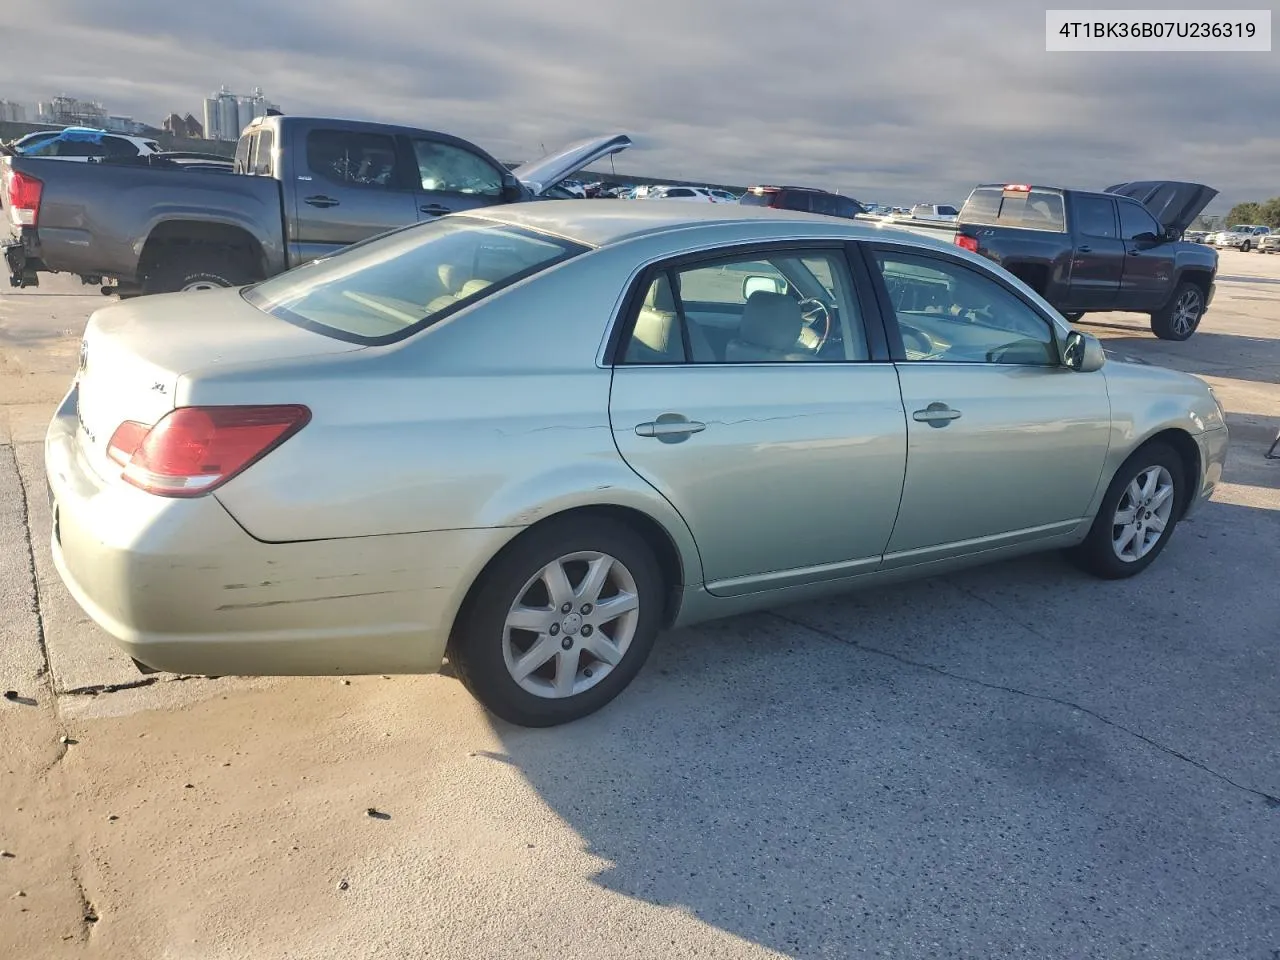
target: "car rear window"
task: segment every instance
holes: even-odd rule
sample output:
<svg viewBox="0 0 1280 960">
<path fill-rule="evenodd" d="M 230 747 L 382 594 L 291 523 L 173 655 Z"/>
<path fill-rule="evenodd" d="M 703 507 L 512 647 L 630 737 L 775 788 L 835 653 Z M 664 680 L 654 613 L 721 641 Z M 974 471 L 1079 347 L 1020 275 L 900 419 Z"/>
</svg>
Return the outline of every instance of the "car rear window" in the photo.
<svg viewBox="0 0 1280 960">
<path fill-rule="evenodd" d="M 391 343 L 409 336 L 447 316 L 525 278 L 583 252 L 588 248 L 567 240 L 480 219 L 455 215 L 405 228 L 355 244 L 329 258 L 307 264 L 245 289 L 243 295 L 249 303 L 268 314 L 337 339 L 368 345 Z"/>
<path fill-rule="evenodd" d="M 761 192 L 747 191 L 739 200 L 740 204 L 748 205 L 769 206 L 772 194 L 772 192 Z"/>
<path fill-rule="evenodd" d="M 1027 191 L 1007 191 L 1000 187 L 980 187 L 975 189 L 960 211 L 959 220 L 964 223 L 1025 228 L 1065 232 L 1065 221 L 1063 199 L 1060 193 L 1038 189 Z"/>
</svg>

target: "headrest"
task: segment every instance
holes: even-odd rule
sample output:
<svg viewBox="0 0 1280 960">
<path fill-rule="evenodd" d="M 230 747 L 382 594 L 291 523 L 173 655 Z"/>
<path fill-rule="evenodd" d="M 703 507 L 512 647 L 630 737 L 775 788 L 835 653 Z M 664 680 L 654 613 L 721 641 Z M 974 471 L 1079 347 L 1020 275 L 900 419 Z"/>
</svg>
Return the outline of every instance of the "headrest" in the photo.
<svg viewBox="0 0 1280 960">
<path fill-rule="evenodd" d="M 804 325 L 802 313 L 798 302 L 789 296 L 765 291 L 756 291 L 750 295 L 745 305 L 738 334 L 740 340 L 775 351 L 786 351 L 796 346 Z"/>
<path fill-rule="evenodd" d="M 466 282 L 457 293 L 458 299 L 462 299 L 475 294 L 489 286 L 492 285 L 490 281 L 482 279 L 471 279 Z"/>
<path fill-rule="evenodd" d="M 650 286 L 643 305 L 652 309 L 665 312 L 676 312 L 675 300 L 667 274 L 662 274 L 657 277 Z"/>
<path fill-rule="evenodd" d="M 454 264 L 441 264 L 438 268 L 438 278 L 448 293 L 456 293 L 468 278 L 468 272 L 458 265 Z"/>
</svg>

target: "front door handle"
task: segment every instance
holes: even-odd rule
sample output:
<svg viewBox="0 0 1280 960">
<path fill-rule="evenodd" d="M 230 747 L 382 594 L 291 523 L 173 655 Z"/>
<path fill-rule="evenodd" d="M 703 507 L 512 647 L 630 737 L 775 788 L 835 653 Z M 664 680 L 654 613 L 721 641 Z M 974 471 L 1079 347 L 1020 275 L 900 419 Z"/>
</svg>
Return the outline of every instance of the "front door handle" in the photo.
<svg viewBox="0 0 1280 960">
<path fill-rule="evenodd" d="M 656 438 L 665 442 L 678 442 L 688 438 L 692 434 L 700 432 L 706 429 L 706 423 L 691 421 L 677 415 L 663 415 L 656 420 L 639 424 L 635 427 L 635 431 L 638 436 L 649 438 Z"/>
<path fill-rule="evenodd" d="M 446 215 L 452 212 L 449 208 L 439 204 L 424 204 L 419 207 L 420 212 L 433 215 L 441 216 Z"/>
<path fill-rule="evenodd" d="M 1084 253 L 1088 253 L 1092 251 L 1091 246 L 1087 245 L 1082 245 L 1078 247 L 1078 251 Z"/>
<path fill-rule="evenodd" d="M 329 208 L 339 205 L 339 201 L 330 197 L 321 195 L 304 198 L 304 202 L 312 206 L 320 208 Z"/>
<path fill-rule="evenodd" d="M 932 427 L 939 428 L 944 427 L 949 423 L 961 417 L 961 412 L 950 407 L 944 403 L 937 402 L 929 404 L 925 409 L 914 411 L 912 416 L 915 421 L 927 423 Z"/>
</svg>

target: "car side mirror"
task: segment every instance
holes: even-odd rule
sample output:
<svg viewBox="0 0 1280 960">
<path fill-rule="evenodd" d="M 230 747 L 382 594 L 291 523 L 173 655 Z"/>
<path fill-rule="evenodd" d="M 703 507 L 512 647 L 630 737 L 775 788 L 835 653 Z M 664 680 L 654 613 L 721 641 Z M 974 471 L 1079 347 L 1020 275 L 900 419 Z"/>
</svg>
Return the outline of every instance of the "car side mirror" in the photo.
<svg viewBox="0 0 1280 960">
<path fill-rule="evenodd" d="M 743 283 L 743 299 L 747 301 L 754 292 L 765 292 L 775 294 L 785 293 L 785 285 L 777 278 L 765 276 L 748 276 Z"/>
<path fill-rule="evenodd" d="M 1106 357 L 1100 340 L 1091 334 L 1073 330 L 1068 334 L 1062 352 L 1063 365 L 1077 372 L 1088 373 L 1098 371 L 1105 363 Z"/>
<path fill-rule="evenodd" d="M 1165 242 L 1163 238 L 1151 232 L 1145 232 L 1134 235 L 1133 239 L 1134 243 L 1140 248 L 1150 248 Z"/>
<path fill-rule="evenodd" d="M 505 203 L 516 203 L 526 199 L 524 187 L 518 180 L 513 177 L 504 178 L 502 193 L 502 198 Z"/>
</svg>

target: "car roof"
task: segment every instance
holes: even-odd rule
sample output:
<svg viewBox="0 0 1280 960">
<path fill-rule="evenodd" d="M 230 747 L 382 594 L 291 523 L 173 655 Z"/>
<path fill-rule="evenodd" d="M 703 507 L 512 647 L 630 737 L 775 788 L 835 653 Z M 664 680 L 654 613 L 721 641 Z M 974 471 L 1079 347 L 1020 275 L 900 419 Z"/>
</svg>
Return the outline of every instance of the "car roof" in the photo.
<svg viewBox="0 0 1280 960">
<path fill-rule="evenodd" d="M 862 223 L 854 220 L 790 210 L 735 204 L 690 204 L 657 200 L 638 203 L 622 200 L 554 200 L 491 206 L 470 211 L 460 216 L 478 217 L 553 235 L 594 247 L 603 247 L 640 237 L 693 229 L 712 229 L 718 226 L 740 226 L 739 234 L 751 234 L 749 238 L 765 241 L 778 235 L 780 225 L 788 225 L 789 232 L 817 237 L 834 235 L 852 240 L 905 239 L 924 247 L 955 251 L 955 245 L 910 232 L 888 229 L 876 223 Z"/>
</svg>

